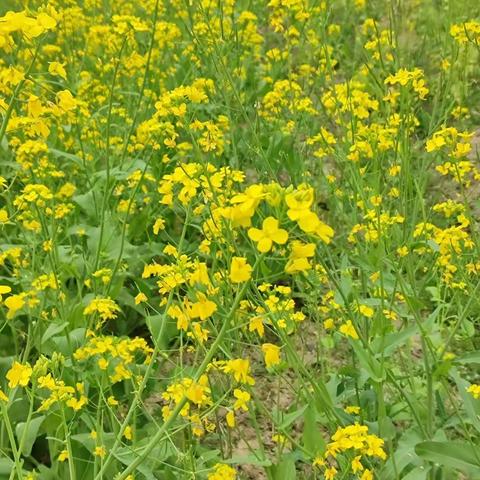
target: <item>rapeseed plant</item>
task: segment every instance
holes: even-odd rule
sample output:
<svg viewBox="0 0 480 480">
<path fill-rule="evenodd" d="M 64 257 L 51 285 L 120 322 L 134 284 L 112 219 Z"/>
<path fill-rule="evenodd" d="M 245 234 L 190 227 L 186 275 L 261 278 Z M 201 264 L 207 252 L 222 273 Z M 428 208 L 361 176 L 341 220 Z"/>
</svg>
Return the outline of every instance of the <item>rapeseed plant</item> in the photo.
<svg viewBox="0 0 480 480">
<path fill-rule="evenodd" d="M 15 479 L 250 479 L 439 479 L 480 478 L 479 289 L 478 183 L 480 179 L 478 128 L 480 11 L 476 0 L 354 0 L 350 1 L 138 0 L 3 0 L 0 9 L 0 477 Z"/>
</svg>

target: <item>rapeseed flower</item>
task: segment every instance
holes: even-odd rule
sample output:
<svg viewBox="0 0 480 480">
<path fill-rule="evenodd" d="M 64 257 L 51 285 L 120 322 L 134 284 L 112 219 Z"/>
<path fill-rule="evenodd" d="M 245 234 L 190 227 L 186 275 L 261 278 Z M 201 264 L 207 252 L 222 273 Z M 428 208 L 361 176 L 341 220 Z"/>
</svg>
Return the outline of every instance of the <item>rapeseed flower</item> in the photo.
<svg viewBox="0 0 480 480">
<path fill-rule="evenodd" d="M 14 388 L 18 386 L 26 387 L 30 381 L 31 376 L 33 371 L 31 367 L 28 363 L 24 364 L 15 361 L 12 366 L 8 371 L 6 375 L 7 380 L 9 381 L 8 385 L 10 388 Z"/>
<path fill-rule="evenodd" d="M 280 347 L 270 343 L 266 343 L 262 345 L 262 350 L 264 354 L 264 358 L 267 368 L 270 368 L 280 364 Z"/>
<path fill-rule="evenodd" d="M 120 307 L 110 298 L 95 298 L 84 308 L 83 313 L 85 315 L 91 315 L 95 313 L 98 313 L 100 317 L 104 321 L 117 318 L 117 313 L 120 312 Z"/>
<path fill-rule="evenodd" d="M 229 277 L 232 283 L 242 283 L 249 280 L 251 278 L 252 268 L 248 263 L 246 258 L 242 257 L 233 257 L 231 263 L 230 268 L 230 272 Z"/>
<path fill-rule="evenodd" d="M 273 217 L 267 217 L 263 222 L 261 230 L 256 228 L 250 228 L 248 231 L 249 238 L 256 242 L 258 250 L 262 253 L 266 253 L 270 251 L 274 243 L 281 245 L 285 244 L 288 239 L 288 233 L 286 230 L 279 228 L 279 221 Z"/>
</svg>

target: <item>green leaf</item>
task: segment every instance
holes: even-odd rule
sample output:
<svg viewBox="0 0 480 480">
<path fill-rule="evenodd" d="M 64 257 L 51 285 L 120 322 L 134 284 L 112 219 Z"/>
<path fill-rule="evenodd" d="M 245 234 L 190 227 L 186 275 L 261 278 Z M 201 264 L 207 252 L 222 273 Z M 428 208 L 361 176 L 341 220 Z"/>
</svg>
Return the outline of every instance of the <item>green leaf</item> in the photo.
<svg viewBox="0 0 480 480">
<path fill-rule="evenodd" d="M 454 359 L 454 363 L 471 363 L 480 364 L 480 351 L 476 351 L 456 358 Z"/>
<path fill-rule="evenodd" d="M 274 480 L 296 480 L 296 472 L 295 463 L 293 458 L 286 458 L 279 464 L 272 467 L 271 468 Z"/>
<path fill-rule="evenodd" d="M 283 419 L 281 423 L 278 427 L 279 430 L 284 430 L 287 428 L 294 422 L 303 414 L 307 407 L 308 406 L 304 406 L 299 409 L 293 412 L 288 413 L 282 416 Z"/>
<path fill-rule="evenodd" d="M 84 194 L 75 195 L 72 200 L 79 205 L 90 218 L 95 218 L 96 214 L 95 207 L 95 195 L 93 189 Z"/>
<path fill-rule="evenodd" d="M 10 475 L 14 468 L 14 462 L 9 458 L 1 458 L 0 461 L 0 475 Z"/>
<path fill-rule="evenodd" d="M 203 466 L 214 460 L 221 458 L 221 451 L 217 449 L 206 449 L 199 457 L 197 461 L 197 466 L 199 465 Z"/>
<path fill-rule="evenodd" d="M 385 480 L 393 480 L 398 477 L 395 472 L 401 473 L 404 468 L 412 461 L 412 450 L 409 448 L 400 448 L 395 451 L 395 453 L 389 457 L 383 468 L 381 472 L 381 477 Z"/>
<path fill-rule="evenodd" d="M 416 325 L 398 332 L 389 334 L 382 338 L 379 337 L 372 342 L 372 350 L 377 353 L 381 353 L 385 356 L 388 356 L 395 352 L 396 348 L 400 346 L 404 346 L 406 340 L 416 333 L 418 329 Z"/>
<path fill-rule="evenodd" d="M 71 436 L 72 440 L 73 440 L 79 443 L 90 452 L 92 452 L 96 445 L 96 441 L 92 437 L 90 433 L 82 433 L 76 434 Z M 102 441 L 104 445 L 108 448 L 112 446 L 115 439 L 115 434 L 111 433 L 103 433 L 102 437 Z"/>
<path fill-rule="evenodd" d="M 480 448 L 471 445 L 467 443 L 451 442 L 441 442 L 427 441 L 419 443 L 415 447 L 415 451 L 417 455 L 427 460 L 438 464 L 456 469 L 465 470 L 469 470 L 473 469 L 480 474 Z"/>
<path fill-rule="evenodd" d="M 469 383 L 461 378 L 456 370 L 451 370 L 451 376 L 455 381 L 457 385 L 458 391 L 463 401 L 463 406 L 467 414 L 470 421 L 477 431 L 480 432 L 480 402 L 474 398 L 471 394 L 467 392 L 467 388 L 471 385 Z"/>
<path fill-rule="evenodd" d="M 428 477 L 429 479 L 428 474 L 431 470 L 422 466 L 415 468 L 408 473 L 404 476 L 403 475 L 402 480 L 426 480 Z"/>
<path fill-rule="evenodd" d="M 126 466 L 130 465 L 136 459 L 136 455 L 130 449 L 122 448 L 117 451 L 114 455 L 114 457 Z M 144 476 L 146 480 L 155 480 L 156 476 L 153 473 L 152 469 L 147 466 L 144 461 L 144 463 L 139 465 L 136 470 Z"/>
<path fill-rule="evenodd" d="M 65 327 L 70 323 L 66 322 L 65 322 L 60 324 L 54 323 L 50 324 L 47 329 L 44 333 L 42 337 L 41 342 L 42 345 L 47 342 L 50 338 L 64 330 Z"/>
<path fill-rule="evenodd" d="M 420 442 L 422 438 L 416 431 L 410 430 L 402 435 L 398 442 L 398 445 L 395 451 L 390 455 L 379 473 L 379 477 L 383 480 L 396 480 L 407 466 L 413 467 L 423 467 L 423 462 L 414 452 L 414 446 Z M 423 468 L 423 472 L 428 469 Z M 412 471 L 417 469 L 415 468 Z"/>
<path fill-rule="evenodd" d="M 315 409 L 309 405 L 304 414 L 304 421 L 302 438 L 303 446 L 310 452 L 312 456 L 315 456 L 321 454 L 325 451 L 325 442 L 319 429 L 316 423 Z"/>
<path fill-rule="evenodd" d="M 68 336 L 57 336 L 52 338 L 57 350 L 64 354 L 69 356 L 73 355 L 73 352 L 82 345 L 85 339 L 86 329 L 84 328 L 78 328 L 71 331 Z"/>
<path fill-rule="evenodd" d="M 42 424 L 45 419 L 45 415 L 41 415 L 41 416 L 31 419 L 29 423 L 23 422 L 17 424 L 16 429 L 16 434 L 19 444 L 21 441 L 24 437 L 22 448 L 22 454 L 26 456 L 30 455 L 33 445 L 38 435 L 38 432 Z"/>
<path fill-rule="evenodd" d="M 49 147 L 49 152 L 53 154 L 56 158 L 62 157 L 67 159 L 71 161 L 77 165 L 83 168 L 83 162 L 82 158 L 76 155 L 66 152 L 53 148 Z"/>
<path fill-rule="evenodd" d="M 231 464 L 246 465 L 259 466 L 264 467 L 268 467 L 272 465 L 271 461 L 267 459 L 263 460 L 258 458 L 253 454 L 247 455 L 233 455 L 230 459 L 222 460 L 223 463 Z"/>
<path fill-rule="evenodd" d="M 377 382 L 382 382 L 385 378 L 385 372 L 382 368 L 381 364 L 365 349 L 359 340 L 351 340 L 350 343 L 361 365 L 366 371 L 369 375 L 371 379 Z"/>
<path fill-rule="evenodd" d="M 176 328 L 176 323 L 165 315 L 161 314 L 151 315 L 146 317 L 146 323 L 149 329 L 153 339 L 156 344 L 162 349 L 167 347 L 171 339 L 176 336 L 178 332 Z"/>
</svg>

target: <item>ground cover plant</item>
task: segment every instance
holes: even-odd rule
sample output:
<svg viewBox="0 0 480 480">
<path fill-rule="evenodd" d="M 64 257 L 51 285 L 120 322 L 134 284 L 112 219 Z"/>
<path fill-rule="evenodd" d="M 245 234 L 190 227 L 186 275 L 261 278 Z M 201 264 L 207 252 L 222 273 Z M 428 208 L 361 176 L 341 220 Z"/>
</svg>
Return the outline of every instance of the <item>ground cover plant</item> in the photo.
<svg viewBox="0 0 480 480">
<path fill-rule="evenodd" d="M 270 479 L 450 480 L 480 478 L 480 376 L 479 101 L 480 4 L 475 0 L 1 0 L 0 17 L 0 479 L 203 479 L 207 480 Z"/>
</svg>

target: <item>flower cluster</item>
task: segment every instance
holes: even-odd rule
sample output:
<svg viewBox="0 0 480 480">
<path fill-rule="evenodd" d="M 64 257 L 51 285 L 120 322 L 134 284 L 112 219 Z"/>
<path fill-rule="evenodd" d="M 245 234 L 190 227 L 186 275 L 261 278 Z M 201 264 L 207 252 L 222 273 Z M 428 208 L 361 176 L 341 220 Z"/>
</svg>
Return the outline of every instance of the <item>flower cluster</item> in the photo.
<svg viewBox="0 0 480 480">
<path fill-rule="evenodd" d="M 338 473 L 335 463 L 339 461 L 339 457 L 344 455 L 351 458 L 349 470 L 361 480 L 373 480 L 373 471 L 363 465 L 361 459 L 370 457 L 385 460 L 386 454 L 383 448 L 384 442 L 382 439 L 373 434 L 370 434 L 367 426 L 356 423 L 347 427 L 339 428 L 331 438 L 331 442 L 327 444 L 327 448 L 323 459 L 321 458 L 316 458 L 314 464 L 324 469 L 324 475 L 325 479 L 332 480 L 336 478 Z"/>
<path fill-rule="evenodd" d="M 467 452 L 478 440 L 477 402 L 480 398 L 476 369 L 480 278 L 478 184 L 480 177 L 477 98 L 480 25 L 467 0 L 458 0 L 452 9 L 435 0 L 403 2 L 400 16 L 395 1 L 259 0 L 255 2 L 228 0 L 48 0 L 2 0 L 0 14 L 0 448 L 10 477 L 132 480 L 137 478 L 224 479 L 272 477 L 352 479 L 476 476 L 475 465 L 430 456 L 431 440 L 446 452 L 452 441 Z"/>
</svg>

